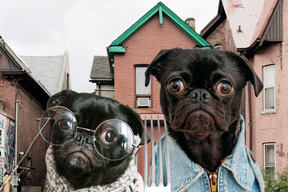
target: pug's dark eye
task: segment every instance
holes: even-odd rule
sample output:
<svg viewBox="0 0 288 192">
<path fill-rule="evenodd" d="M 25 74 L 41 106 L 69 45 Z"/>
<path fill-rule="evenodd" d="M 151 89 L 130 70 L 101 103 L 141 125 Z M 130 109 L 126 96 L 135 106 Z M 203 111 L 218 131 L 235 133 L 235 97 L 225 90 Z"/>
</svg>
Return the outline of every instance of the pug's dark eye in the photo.
<svg viewBox="0 0 288 192">
<path fill-rule="evenodd" d="M 220 82 L 217 87 L 217 91 L 222 94 L 224 95 L 228 95 L 227 94 L 231 93 L 232 89 L 232 87 L 230 83 L 226 82 Z"/>
<path fill-rule="evenodd" d="M 173 80 L 168 84 L 168 88 L 171 92 L 176 93 L 180 92 L 184 90 L 184 85 L 182 81 L 180 80 Z"/>
<path fill-rule="evenodd" d="M 62 119 L 59 123 L 60 127 L 65 130 L 67 130 L 72 129 L 73 123 L 73 122 L 67 119 Z"/>
<path fill-rule="evenodd" d="M 111 143 L 114 142 L 115 138 L 116 140 L 116 136 L 114 132 L 110 131 L 107 131 L 103 133 L 101 137 L 101 140 L 107 142 L 107 143 Z"/>
</svg>

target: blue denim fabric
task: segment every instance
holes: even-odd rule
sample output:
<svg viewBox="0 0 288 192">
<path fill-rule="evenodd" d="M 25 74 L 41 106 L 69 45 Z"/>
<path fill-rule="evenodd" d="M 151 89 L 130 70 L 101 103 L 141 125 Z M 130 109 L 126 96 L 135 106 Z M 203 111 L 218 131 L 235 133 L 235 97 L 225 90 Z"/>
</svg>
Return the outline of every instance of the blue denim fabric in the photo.
<svg viewBox="0 0 288 192">
<path fill-rule="evenodd" d="M 220 192 L 257 191 L 264 191 L 264 181 L 259 167 L 257 163 L 251 159 L 252 152 L 245 146 L 245 124 L 243 119 L 241 116 L 241 131 L 237 143 L 232 152 L 232 154 L 226 157 L 223 162 L 218 168 L 217 191 Z M 210 185 L 210 181 L 208 175 L 204 169 L 199 165 L 190 160 L 183 151 L 170 136 L 167 136 L 170 156 L 170 168 L 171 186 L 172 192 L 181 192 L 187 190 L 187 192 L 211 192 Z M 159 155 L 158 150 L 159 141 L 156 148 L 156 178 L 159 178 Z M 162 151 L 164 148 L 164 136 L 161 139 Z M 164 182 L 165 181 L 167 176 L 164 174 Z M 165 162 L 163 155 L 163 162 Z M 160 181 L 156 181 L 157 184 Z"/>
</svg>

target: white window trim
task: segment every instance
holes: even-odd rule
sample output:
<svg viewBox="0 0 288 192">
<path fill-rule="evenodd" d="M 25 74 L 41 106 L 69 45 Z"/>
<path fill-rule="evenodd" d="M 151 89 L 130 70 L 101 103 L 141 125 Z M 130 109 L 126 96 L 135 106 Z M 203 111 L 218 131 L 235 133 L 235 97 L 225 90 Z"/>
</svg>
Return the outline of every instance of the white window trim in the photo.
<svg viewBox="0 0 288 192">
<path fill-rule="evenodd" d="M 143 93 L 137 93 L 137 69 L 144 68 L 148 69 L 146 68 L 149 66 L 135 66 L 135 91 L 136 97 L 141 96 L 151 97 L 152 95 L 152 91 L 151 78 L 150 80 L 150 84 L 147 86 L 151 89 L 149 91 L 151 92 L 146 94 L 146 93 L 141 94 Z M 144 81 L 143 83 L 145 82 L 145 78 L 144 76 Z M 145 84 L 141 85 L 144 86 L 144 85 Z M 144 75 L 144 73 L 142 74 Z"/>
<path fill-rule="evenodd" d="M 277 176 L 276 171 L 277 162 L 276 161 L 276 147 L 275 143 L 264 143 L 263 147 L 264 145 L 263 151 L 264 149 L 264 171 L 266 168 L 266 151 L 265 153 L 266 146 L 271 145 L 275 146 L 274 147 L 274 158 L 275 166 L 274 164 L 275 168 L 275 172 L 273 173 L 275 173 L 274 178 L 277 179 L 276 176 Z"/>
<path fill-rule="evenodd" d="M 276 70 L 275 66 L 276 68 L 275 64 L 273 64 L 269 65 L 263 66 L 262 71 L 263 69 L 263 81 L 265 81 L 265 71 L 264 69 L 265 67 L 274 66 L 275 79 L 274 80 L 274 109 L 266 109 L 265 102 L 265 82 L 262 83 L 264 83 L 263 88 L 263 109 L 264 109 L 261 113 L 262 115 L 269 114 L 275 114 L 276 112 L 276 74 L 275 70 Z"/>
</svg>

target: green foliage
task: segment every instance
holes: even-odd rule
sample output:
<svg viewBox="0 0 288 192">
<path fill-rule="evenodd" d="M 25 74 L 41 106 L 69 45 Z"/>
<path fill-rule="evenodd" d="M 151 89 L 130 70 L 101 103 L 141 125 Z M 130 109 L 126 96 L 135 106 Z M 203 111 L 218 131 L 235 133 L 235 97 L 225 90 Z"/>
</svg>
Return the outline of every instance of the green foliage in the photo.
<svg viewBox="0 0 288 192">
<path fill-rule="evenodd" d="M 288 166 L 286 166 L 282 173 L 277 173 L 277 180 L 271 178 L 265 170 L 262 170 L 263 175 L 265 184 L 265 192 L 287 192 L 288 190 Z"/>
</svg>

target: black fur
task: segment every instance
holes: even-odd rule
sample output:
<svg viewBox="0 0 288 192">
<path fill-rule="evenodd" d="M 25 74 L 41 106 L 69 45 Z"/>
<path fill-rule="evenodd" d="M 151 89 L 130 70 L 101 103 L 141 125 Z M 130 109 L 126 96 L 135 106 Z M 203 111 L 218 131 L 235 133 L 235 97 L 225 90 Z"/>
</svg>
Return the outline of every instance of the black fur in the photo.
<svg viewBox="0 0 288 192">
<path fill-rule="evenodd" d="M 59 147 L 54 145 L 54 153 L 53 153 L 59 175 L 64 176 L 71 184 L 76 189 L 97 185 L 105 185 L 113 182 L 123 174 L 127 168 L 132 154 L 120 161 L 110 161 L 102 158 L 96 153 L 90 140 L 91 138 L 87 136 L 87 141 L 85 144 L 77 142 L 77 137 L 75 138 L 74 134 L 69 134 L 62 138 L 63 144 Z M 102 122 L 108 119 L 119 119 L 125 122 L 133 129 L 134 135 L 138 135 L 141 139 L 141 146 L 143 143 L 144 130 L 142 121 L 138 113 L 133 110 L 129 107 L 122 104 L 112 99 L 102 97 L 86 93 L 79 93 L 69 90 L 65 90 L 54 95 L 48 100 L 47 108 L 59 105 L 64 106 L 72 111 L 76 117 L 78 126 L 88 128 L 93 130 Z M 52 137 L 61 135 L 59 133 L 52 133 Z M 54 126 L 58 126 L 56 123 Z"/>
<path fill-rule="evenodd" d="M 149 83 L 150 75 L 154 75 L 161 84 L 160 97 L 162 111 L 166 117 L 169 128 L 169 133 L 176 141 L 185 152 L 191 160 L 199 164 L 204 168 L 212 172 L 215 171 L 225 157 L 230 154 L 237 141 L 240 130 L 240 113 L 242 102 L 243 89 L 249 80 L 254 86 L 255 94 L 257 97 L 263 86 L 260 80 L 249 63 L 244 59 L 237 55 L 231 52 L 215 50 L 185 49 L 177 49 L 165 50 L 160 51 L 149 66 L 146 72 L 146 87 Z M 228 94 L 223 94 L 216 90 L 224 83 L 232 86 L 232 91 Z M 177 87 L 181 81 L 183 90 L 176 92 L 172 92 L 169 88 L 169 83 L 177 81 L 176 85 L 172 84 L 172 88 Z"/>
</svg>

